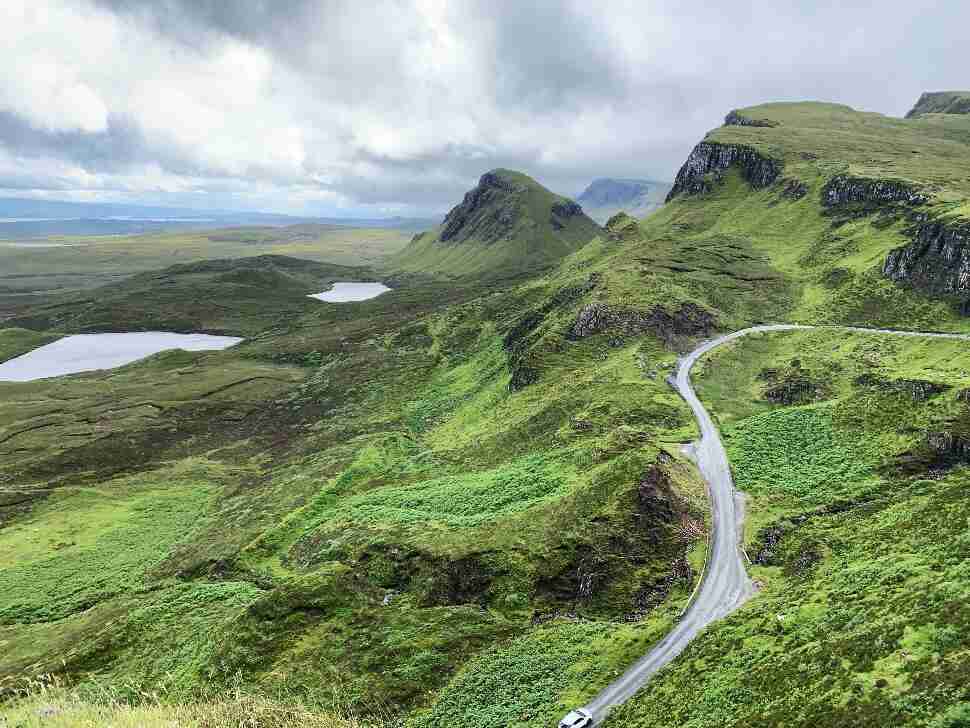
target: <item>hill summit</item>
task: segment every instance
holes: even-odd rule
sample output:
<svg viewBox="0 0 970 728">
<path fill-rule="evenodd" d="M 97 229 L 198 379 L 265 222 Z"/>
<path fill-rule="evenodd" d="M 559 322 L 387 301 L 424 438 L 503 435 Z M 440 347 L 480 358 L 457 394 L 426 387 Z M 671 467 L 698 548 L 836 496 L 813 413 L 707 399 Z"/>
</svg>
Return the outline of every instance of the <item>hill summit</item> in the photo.
<svg viewBox="0 0 970 728">
<path fill-rule="evenodd" d="M 416 236 L 411 243 L 392 263 L 392 267 L 402 270 L 457 275 L 493 273 L 506 275 L 547 267 L 587 243 L 602 231 L 575 201 L 553 193 L 528 176 L 511 170 L 497 169 L 483 174 L 477 186 L 465 194 L 463 200 L 451 210 L 437 229 Z"/>
<path fill-rule="evenodd" d="M 913 118 L 924 114 L 933 113 L 956 114 L 970 114 L 970 91 L 946 91 L 942 92 L 927 92 L 922 94 L 914 107 L 907 113 L 906 118 Z"/>
</svg>

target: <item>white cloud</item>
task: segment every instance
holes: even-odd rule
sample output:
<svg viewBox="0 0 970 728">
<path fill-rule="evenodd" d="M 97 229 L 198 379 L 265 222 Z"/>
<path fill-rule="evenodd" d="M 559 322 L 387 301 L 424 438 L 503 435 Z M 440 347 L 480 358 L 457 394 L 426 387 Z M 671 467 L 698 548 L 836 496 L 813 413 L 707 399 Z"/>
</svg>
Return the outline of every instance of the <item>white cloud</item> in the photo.
<svg viewBox="0 0 970 728">
<path fill-rule="evenodd" d="M 154 202 L 204 200 L 215 206 L 256 205 L 290 211 L 445 209 L 485 170 L 494 166 L 518 167 L 565 193 L 574 193 L 594 175 L 671 176 L 694 142 L 732 107 L 774 99 L 823 98 L 901 114 L 923 89 L 965 85 L 962 31 L 970 12 L 959 0 L 941 0 L 932 15 L 915 5 L 887 4 L 875 14 L 869 1 L 795 0 L 767 5 L 749 0 L 714 0 L 703 7 L 657 1 L 610 0 L 595 6 L 583 0 L 384 0 L 277 0 L 273 3 L 224 3 L 187 0 L 3 0 L 0 17 L 0 184 L 85 194 L 150 196 Z"/>
</svg>

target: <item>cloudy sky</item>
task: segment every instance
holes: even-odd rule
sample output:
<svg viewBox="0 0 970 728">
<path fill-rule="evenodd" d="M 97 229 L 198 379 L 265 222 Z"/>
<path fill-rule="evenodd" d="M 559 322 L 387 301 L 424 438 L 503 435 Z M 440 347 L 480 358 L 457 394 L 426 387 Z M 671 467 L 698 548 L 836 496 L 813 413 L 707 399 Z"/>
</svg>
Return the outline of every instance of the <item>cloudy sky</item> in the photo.
<svg viewBox="0 0 970 728">
<path fill-rule="evenodd" d="M 967 42 L 970 8 L 966 0 L 756 0 L 659 1 L 655 0 L 93 0 L 1 0 L 0 13 L 0 195 L 119 201 L 330 215 L 430 214 L 449 208 L 483 171 L 499 166 L 521 169 L 561 193 L 575 195 L 596 175 L 671 179 L 692 145 L 731 108 L 769 100 L 822 99 L 889 114 L 903 115 L 923 90 L 970 87 Z"/>
</svg>

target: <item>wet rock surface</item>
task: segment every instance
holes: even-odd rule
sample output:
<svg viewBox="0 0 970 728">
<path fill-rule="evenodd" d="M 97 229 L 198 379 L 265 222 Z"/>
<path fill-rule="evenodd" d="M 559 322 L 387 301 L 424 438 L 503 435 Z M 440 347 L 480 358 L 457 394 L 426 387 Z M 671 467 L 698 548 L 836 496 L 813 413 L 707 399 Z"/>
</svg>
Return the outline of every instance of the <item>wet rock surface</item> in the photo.
<svg viewBox="0 0 970 728">
<path fill-rule="evenodd" d="M 746 181 L 756 189 L 768 187 L 780 177 L 782 170 L 782 162 L 764 156 L 752 147 L 746 145 L 724 144 L 705 141 L 695 146 L 687 160 L 679 171 L 673 187 L 667 197 L 668 202 L 680 194 L 695 195 L 711 191 L 716 183 L 722 178 L 725 171 L 732 167 L 737 167 Z"/>
</svg>

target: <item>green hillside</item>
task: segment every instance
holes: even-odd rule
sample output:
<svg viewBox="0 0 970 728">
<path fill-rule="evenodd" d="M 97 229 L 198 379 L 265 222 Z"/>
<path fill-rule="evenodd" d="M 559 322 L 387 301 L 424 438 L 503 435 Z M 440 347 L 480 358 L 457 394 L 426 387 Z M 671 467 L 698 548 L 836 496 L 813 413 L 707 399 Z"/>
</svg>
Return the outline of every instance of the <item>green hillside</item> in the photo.
<svg viewBox="0 0 970 728">
<path fill-rule="evenodd" d="M 682 611 L 703 567 L 709 521 L 703 482 L 680 446 L 697 436 L 691 413 L 666 382 L 680 354 L 714 334 L 762 322 L 792 321 L 970 332 L 962 241 L 970 214 L 970 115 L 931 113 L 902 121 L 830 104 L 800 103 L 736 110 L 690 154 L 664 207 L 642 221 L 618 214 L 602 229 L 521 174 L 489 172 L 439 228 L 381 266 L 401 273 L 396 289 L 371 301 L 330 307 L 301 299 L 307 286 L 352 272 L 285 259 L 219 261 L 147 274 L 93 293 L 90 314 L 56 319 L 50 303 L 28 308 L 21 318 L 36 329 L 0 331 L 4 351 L 18 352 L 64 329 L 155 326 L 179 317 L 187 327 L 246 332 L 247 341 L 224 352 L 168 352 L 117 370 L 0 387 L 0 675 L 8 692 L 51 672 L 66 685 L 57 698 L 84 710 L 221 709 L 230 695 L 303 709 L 337 724 L 345 717 L 422 728 L 546 727 L 592 696 L 667 632 Z M 744 338 L 700 364 L 697 391 L 721 424 L 738 484 L 748 492 L 746 547 L 760 591 L 742 610 L 708 630 L 608 723 L 613 726 L 892 725 L 957 728 L 970 712 L 966 486 L 970 477 L 970 361 L 963 341 L 900 339 L 824 329 Z M 222 290 L 218 316 L 185 293 Z M 45 699 L 29 686 L 18 717 Z"/>
<path fill-rule="evenodd" d="M 27 314 L 11 319 L 7 325 L 69 333 L 100 331 L 131 331 L 156 330 L 248 335 L 262 331 L 288 316 L 298 316 L 321 305 L 306 296 L 328 290 L 333 282 L 345 280 L 375 280 L 370 269 L 329 264 L 276 255 L 263 255 L 244 258 L 211 260 L 175 265 L 163 270 L 137 274 L 93 291 L 56 296 L 51 303 L 32 307 Z"/>
<path fill-rule="evenodd" d="M 575 202 L 554 194 L 526 175 L 499 168 L 483 175 L 477 187 L 467 193 L 461 203 L 451 210 L 439 228 L 416 236 L 404 251 L 390 259 L 388 266 L 393 270 L 441 274 L 449 276 L 512 276 L 547 268 L 587 243 L 600 232 L 599 226 L 585 214 Z"/>
</svg>

